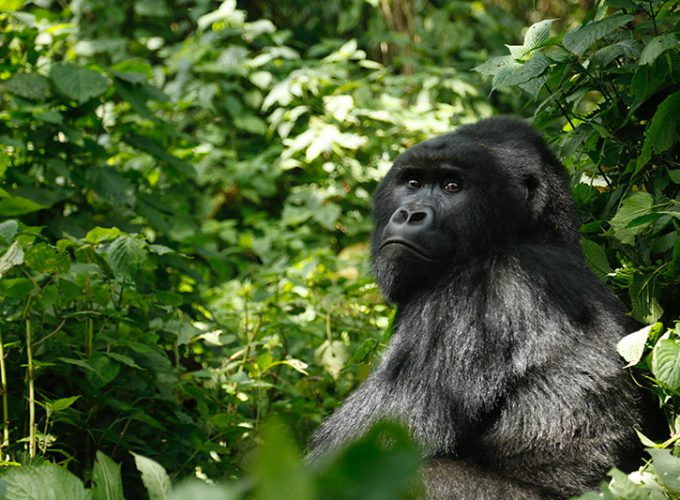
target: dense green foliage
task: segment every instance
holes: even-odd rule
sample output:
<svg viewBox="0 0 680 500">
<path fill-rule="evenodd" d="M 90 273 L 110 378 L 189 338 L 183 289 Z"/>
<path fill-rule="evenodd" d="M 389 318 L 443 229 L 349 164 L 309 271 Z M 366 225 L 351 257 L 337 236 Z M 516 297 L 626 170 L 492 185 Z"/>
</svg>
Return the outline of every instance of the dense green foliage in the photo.
<svg viewBox="0 0 680 500">
<path fill-rule="evenodd" d="M 164 498 L 171 478 L 242 479 L 222 492 L 237 498 L 245 492 L 272 499 L 283 481 L 301 498 L 329 498 L 328 484 L 336 491 L 373 491 L 377 498 L 392 498 L 406 489 L 415 469 L 416 450 L 396 428 L 379 430 L 322 471 L 304 471 L 296 452 L 323 417 L 367 374 L 372 359 L 389 335 L 390 307 L 380 299 L 367 267 L 371 193 L 397 153 L 415 142 L 492 113 L 512 112 L 528 116 L 550 139 L 573 176 L 573 190 L 582 216 L 583 250 L 590 264 L 629 306 L 634 319 L 652 326 L 623 341 L 620 351 L 664 407 L 673 437 L 652 449 L 653 462 L 632 482 L 619 472 L 605 494 L 629 498 L 628 490 L 649 499 L 680 490 L 669 477 L 680 472 L 678 454 L 680 369 L 680 213 L 678 198 L 680 182 L 680 15 L 677 2 L 613 0 L 554 22 L 545 19 L 522 32 L 539 14 L 512 3 L 450 2 L 341 2 L 218 3 L 207 0 L 41 1 L 0 0 L 0 343 L 5 487 L 25 483 L 24 472 L 57 484 L 67 468 L 90 484 L 95 498 L 120 498 L 120 461 L 125 490 Z M 275 432 L 260 434 L 261 423 L 273 414 L 292 430 L 294 445 Z M 394 436 L 395 446 L 377 461 L 381 431 Z M 190 483 L 176 490 L 177 499 L 197 495 Z M 79 480 L 67 474 L 68 487 L 87 493 Z M 261 441 L 269 443 L 258 460 L 251 457 Z"/>
</svg>

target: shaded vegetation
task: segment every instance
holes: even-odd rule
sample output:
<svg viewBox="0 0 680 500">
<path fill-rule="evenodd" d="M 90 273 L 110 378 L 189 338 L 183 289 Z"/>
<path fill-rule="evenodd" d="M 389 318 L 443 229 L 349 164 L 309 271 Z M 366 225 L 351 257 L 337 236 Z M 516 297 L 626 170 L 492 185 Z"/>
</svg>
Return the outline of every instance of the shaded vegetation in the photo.
<svg viewBox="0 0 680 500">
<path fill-rule="evenodd" d="M 363 378 L 389 333 L 391 310 L 379 297 L 367 266 L 370 195 L 396 154 L 418 141 L 494 113 L 515 113 L 531 119 L 549 138 L 570 171 L 581 216 L 584 254 L 595 271 L 627 303 L 634 318 L 649 327 L 624 340 L 619 350 L 662 405 L 669 424 L 661 444 L 646 440 L 654 461 L 632 479 L 615 471 L 605 498 L 663 498 L 679 492 L 678 397 L 680 389 L 680 211 L 678 200 L 680 181 L 680 13 L 677 1 L 614 0 L 564 12 L 550 2 L 512 3 L 391 1 L 315 2 L 214 2 L 206 0 L 41 1 L 2 0 L 0 4 L 0 339 L 5 487 L 25 483 L 26 465 L 44 468 L 49 485 L 67 481 L 77 490 L 84 488 L 64 467 L 98 488 L 122 461 L 122 487 L 133 498 L 149 488 L 150 475 L 164 496 L 167 476 L 233 480 L 227 494 L 275 498 L 277 481 L 291 481 L 303 492 L 295 498 L 329 498 L 316 474 L 331 474 L 328 484 L 345 484 L 348 491 L 407 491 L 410 486 L 395 480 L 414 470 L 415 449 L 399 436 L 384 461 L 369 459 L 379 447 L 359 443 L 326 472 L 305 472 L 295 455 L 314 428 Z M 263 421 L 274 414 L 292 431 L 294 443 L 282 440 L 260 459 L 252 458 L 259 443 L 277 441 L 277 433 L 259 433 Z M 400 475 L 381 475 L 392 456 Z M 375 475 L 346 471 L 356 460 Z M 194 495 L 191 483 L 174 494 Z M 101 498 L 120 498 L 115 480 L 110 494 Z"/>
</svg>

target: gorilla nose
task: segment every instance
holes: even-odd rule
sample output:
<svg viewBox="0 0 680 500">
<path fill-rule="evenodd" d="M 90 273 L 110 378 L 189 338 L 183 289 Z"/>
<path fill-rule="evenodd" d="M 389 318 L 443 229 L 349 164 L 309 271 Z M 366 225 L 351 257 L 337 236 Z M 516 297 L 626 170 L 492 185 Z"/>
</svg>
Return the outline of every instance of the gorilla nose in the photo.
<svg viewBox="0 0 680 500">
<path fill-rule="evenodd" d="M 428 228 L 434 224 L 434 209 L 426 206 L 415 208 L 401 207 L 396 210 L 392 216 L 389 223 L 395 229 L 399 227 L 404 230 L 411 226 L 420 226 L 419 230 Z"/>
</svg>

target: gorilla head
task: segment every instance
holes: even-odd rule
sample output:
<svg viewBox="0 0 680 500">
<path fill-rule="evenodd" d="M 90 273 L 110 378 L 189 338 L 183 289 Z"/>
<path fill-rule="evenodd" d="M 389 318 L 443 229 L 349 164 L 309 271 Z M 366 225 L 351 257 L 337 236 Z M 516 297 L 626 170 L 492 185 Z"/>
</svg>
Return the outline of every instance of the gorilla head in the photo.
<svg viewBox="0 0 680 500">
<path fill-rule="evenodd" d="M 372 245 L 372 256 L 375 275 L 385 297 L 392 302 L 401 302 L 425 285 L 429 288 L 440 278 L 449 275 L 452 267 L 466 264 L 469 260 L 502 250 L 505 246 L 519 241 L 552 243 L 560 245 L 578 245 L 578 225 L 564 169 L 533 128 L 512 118 L 490 118 L 471 125 L 463 126 L 453 133 L 422 142 L 399 156 L 376 192 L 374 210 L 375 228 Z"/>
</svg>

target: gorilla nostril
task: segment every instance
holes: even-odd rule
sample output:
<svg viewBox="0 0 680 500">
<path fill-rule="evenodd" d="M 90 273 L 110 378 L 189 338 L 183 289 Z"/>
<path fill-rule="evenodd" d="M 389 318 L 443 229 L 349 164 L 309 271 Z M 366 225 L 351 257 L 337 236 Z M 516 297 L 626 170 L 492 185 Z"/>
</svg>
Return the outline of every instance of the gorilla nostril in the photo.
<svg viewBox="0 0 680 500">
<path fill-rule="evenodd" d="M 427 218 L 427 212 L 423 211 L 418 211 L 411 213 L 408 219 L 408 222 L 412 224 L 416 224 L 424 222 Z"/>
<path fill-rule="evenodd" d="M 403 223 L 407 221 L 409 217 L 409 212 L 404 209 L 400 209 L 395 212 L 395 213 L 392 218 L 394 222 L 399 223 Z"/>
</svg>

